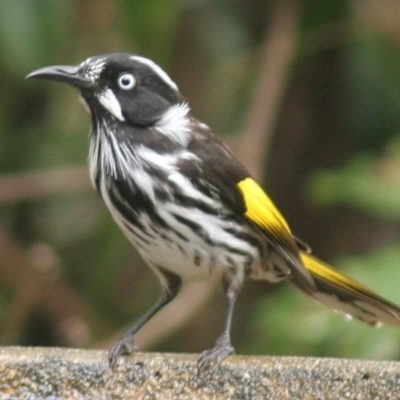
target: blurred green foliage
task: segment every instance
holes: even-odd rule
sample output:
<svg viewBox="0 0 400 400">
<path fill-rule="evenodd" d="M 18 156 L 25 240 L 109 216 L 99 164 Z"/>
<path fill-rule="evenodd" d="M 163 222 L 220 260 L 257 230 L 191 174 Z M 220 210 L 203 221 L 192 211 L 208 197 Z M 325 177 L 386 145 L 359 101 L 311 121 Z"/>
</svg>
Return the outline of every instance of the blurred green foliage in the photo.
<svg viewBox="0 0 400 400">
<path fill-rule="evenodd" d="M 383 158 L 366 154 L 358 155 L 344 165 L 337 169 L 321 171 L 317 173 L 310 178 L 308 189 L 310 198 L 311 197 L 320 204 L 327 207 L 340 203 L 355 207 L 365 212 L 390 221 L 399 221 L 400 217 L 400 212 L 399 208 L 400 200 L 400 193 L 395 190 L 400 181 L 400 162 L 399 164 L 400 156 L 399 137 L 396 142 L 392 141 L 389 145 L 388 150 L 391 154 Z"/>
<path fill-rule="evenodd" d="M 299 236 L 309 243 L 315 252 L 387 298 L 400 303 L 397 286 L 400 276 L 400 134 L 400 8 L 395 1 L 380 2 L 316 0 L 301 2 L 297 51 L 272 140 L 271 156 L 265 163 L 267 178 L 265 185 Z M 94 54 L 121 51 L 140 53 L 160 63 L 170 74 L 190 101 L 196 115 L 233 142 L 245 128 L 255 84 L 260 68 L 260 49 L 266 40 L 278 1 L 175 0 L 59 1 L 2 0 L 0 5 L 0 168 L 3 178 L 44 170 L 55 171 L 65 167 L 80 166 L 87 159 L 89 119 L 70 88 L 43 82 L 26 82 L 23 77 L 32 70 L 45 65 L 77 63 Z M 60 321 L 49 316 L 37 305 L 22 318 L 18 316 L 19 285 L 6 283 L 0 285 L 0 320 L 6 331 L 10 321 L 18 321 L 19 330 L 0 337 L 4 343 L 23 344 L 90 345 L 98 343 L 104 336 L 123 328 L 153 302 L 159 291 L 158 283 L 116 226 L 87 181 L 87 190 L 78 190 L 67 182 L 61 192 L 2 202 L 0 209 L 1 230 L 8 232 L 28 254 L 34 243 L 44 243 L 54 252 L 60 281 L 70 286 L 104 323 L 97 330 L 91 325 L 88 341 L 69 341 L 59 333 Z M 378 358 L 398 358 L 400 353 L 398 343 L 399 331 L 389 327 L 377 331 L 357 322 L 348 322 L 294 290 L 289 283 L 274 287 L 249 283 L 250 289 L 244 292 L 235 316 L 235 336 L 238 351 L 255 353 Z M 206 342 L 210 345 L 218 334 L 224 314 L 223 299 L 216 298 L 201 314 L 194 316 L 178 335 L 155 347 L 163 350 L 200 351 Z M 0 190 L 15 190 L 0 183 Z"/>
</svg>

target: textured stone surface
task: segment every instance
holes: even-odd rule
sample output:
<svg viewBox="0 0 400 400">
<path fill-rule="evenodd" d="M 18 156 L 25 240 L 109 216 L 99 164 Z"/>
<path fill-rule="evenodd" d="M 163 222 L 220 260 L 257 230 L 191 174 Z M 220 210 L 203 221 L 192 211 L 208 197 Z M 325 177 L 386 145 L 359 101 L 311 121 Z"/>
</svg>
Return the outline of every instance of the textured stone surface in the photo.
<svg viewBox="0 0 400 400">
<path fill-rule="evenodd" d="M 267 357 L 231 356 L 223 363 L 221 368 L 213 368 L 204 371 L 199 378 L 196 374 L 196 363 L 198 355 L 142 353 L 122 359 L 113 371 L 108 367 L 106 352 L 51 348 L 32 348 L 10 347 L 0 349 L 0 399 L 45 399 L 50 400 L 73 399 L 259 399 L 299 399 L 303 400 L 330 399 L 334 400 L 400 399 L 400 362 L 386 362 L 337 359 L 325 359 L 290 357 Z"/>
</svg>

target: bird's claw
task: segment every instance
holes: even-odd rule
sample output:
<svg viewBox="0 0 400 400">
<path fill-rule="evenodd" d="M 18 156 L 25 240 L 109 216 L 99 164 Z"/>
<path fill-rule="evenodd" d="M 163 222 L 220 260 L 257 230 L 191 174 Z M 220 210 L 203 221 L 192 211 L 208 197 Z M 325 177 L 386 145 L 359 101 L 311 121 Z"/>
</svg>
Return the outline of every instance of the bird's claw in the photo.
<svg viewBox="0 0 400 400">
<path fill-rule="evenodd" d="M 110 350 L 108 356 L 109 364 L 112 368 L 113 367 L 115 366 L 119 357 L 123 355 L 130 355 L 138 351 L 138 347 L 136 346 L 134 342 L 134 338 L 131 336 L 123 336 Z"/>
<path fill-rule="evenodd" d="M 223 360 L 230 355 L 236 353 L 232 345 L 231 345 L 229 337 L 223 336 L 217 341 L 214 347 L 203 352 L 200 357 L 197 364 L 198 369 L 197 374 L 199 375 L 203 368 L 212 364 L 220 365 Z"/>
</svg>

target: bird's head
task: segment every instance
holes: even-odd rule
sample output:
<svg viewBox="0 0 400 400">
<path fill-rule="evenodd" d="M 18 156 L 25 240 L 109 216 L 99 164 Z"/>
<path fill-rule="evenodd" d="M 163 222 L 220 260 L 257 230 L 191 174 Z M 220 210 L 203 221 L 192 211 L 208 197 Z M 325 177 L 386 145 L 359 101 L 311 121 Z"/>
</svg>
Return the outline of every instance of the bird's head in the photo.
<svg viewBox="0 0 400 400">
<path fill-rule="evenodd" d="M 77 66 L 52 66 L 39 69 L 29 74 L 26 78 L 41 78 L 69 83 L 80 91 L 82 97 L 93 114 L 99 117 L 110 118 L 129 123 L 135 126 L 146 127 L 155 124 L 160 117 L 173 106 L 183 102 L 184 100 L 179 91 L 177 86 L 165 72 L 156 64 L 152 61 L 143 57 L 119 53 L 91 57 Z"/>
</svg>

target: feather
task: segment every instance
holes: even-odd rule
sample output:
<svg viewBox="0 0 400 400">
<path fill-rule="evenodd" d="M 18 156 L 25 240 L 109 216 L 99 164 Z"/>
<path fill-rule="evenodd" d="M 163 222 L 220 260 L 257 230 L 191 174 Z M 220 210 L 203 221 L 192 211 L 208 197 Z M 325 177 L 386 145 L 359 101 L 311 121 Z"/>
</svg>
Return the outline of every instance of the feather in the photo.
<svg viewBox="0 0 400 400">
<path fill-rule="evenodd" d="M 246 208 L 245 217 L 262 230 L 268 240 L 278 251 L 293 267 L 292 272 L 303 285 L 306 291 L 311 292 L 315 291 L 315 286 L 310 274 L 304 266 L 295 240 L 286 221 L 270 199 L 254 179 L 248 177 L 237 184 L 243 196 Z"/>
<path fill-rule="evenodd" d="M 383 323 L 399 327 L 400 325 L 400 308 L 396 305 L 386 300 L 364 286 L 345 275 L 335 270 L 329 265 L 306 253 L 301 252 L 301 259 L 315 282 L 318 291 L 309 294 L 318 301 L 323 304 L 346 316 L 351 316 L 378 328 Z M 303 290 L 302 284 L 294 278 L 293 283 Z"/>
</svg>

